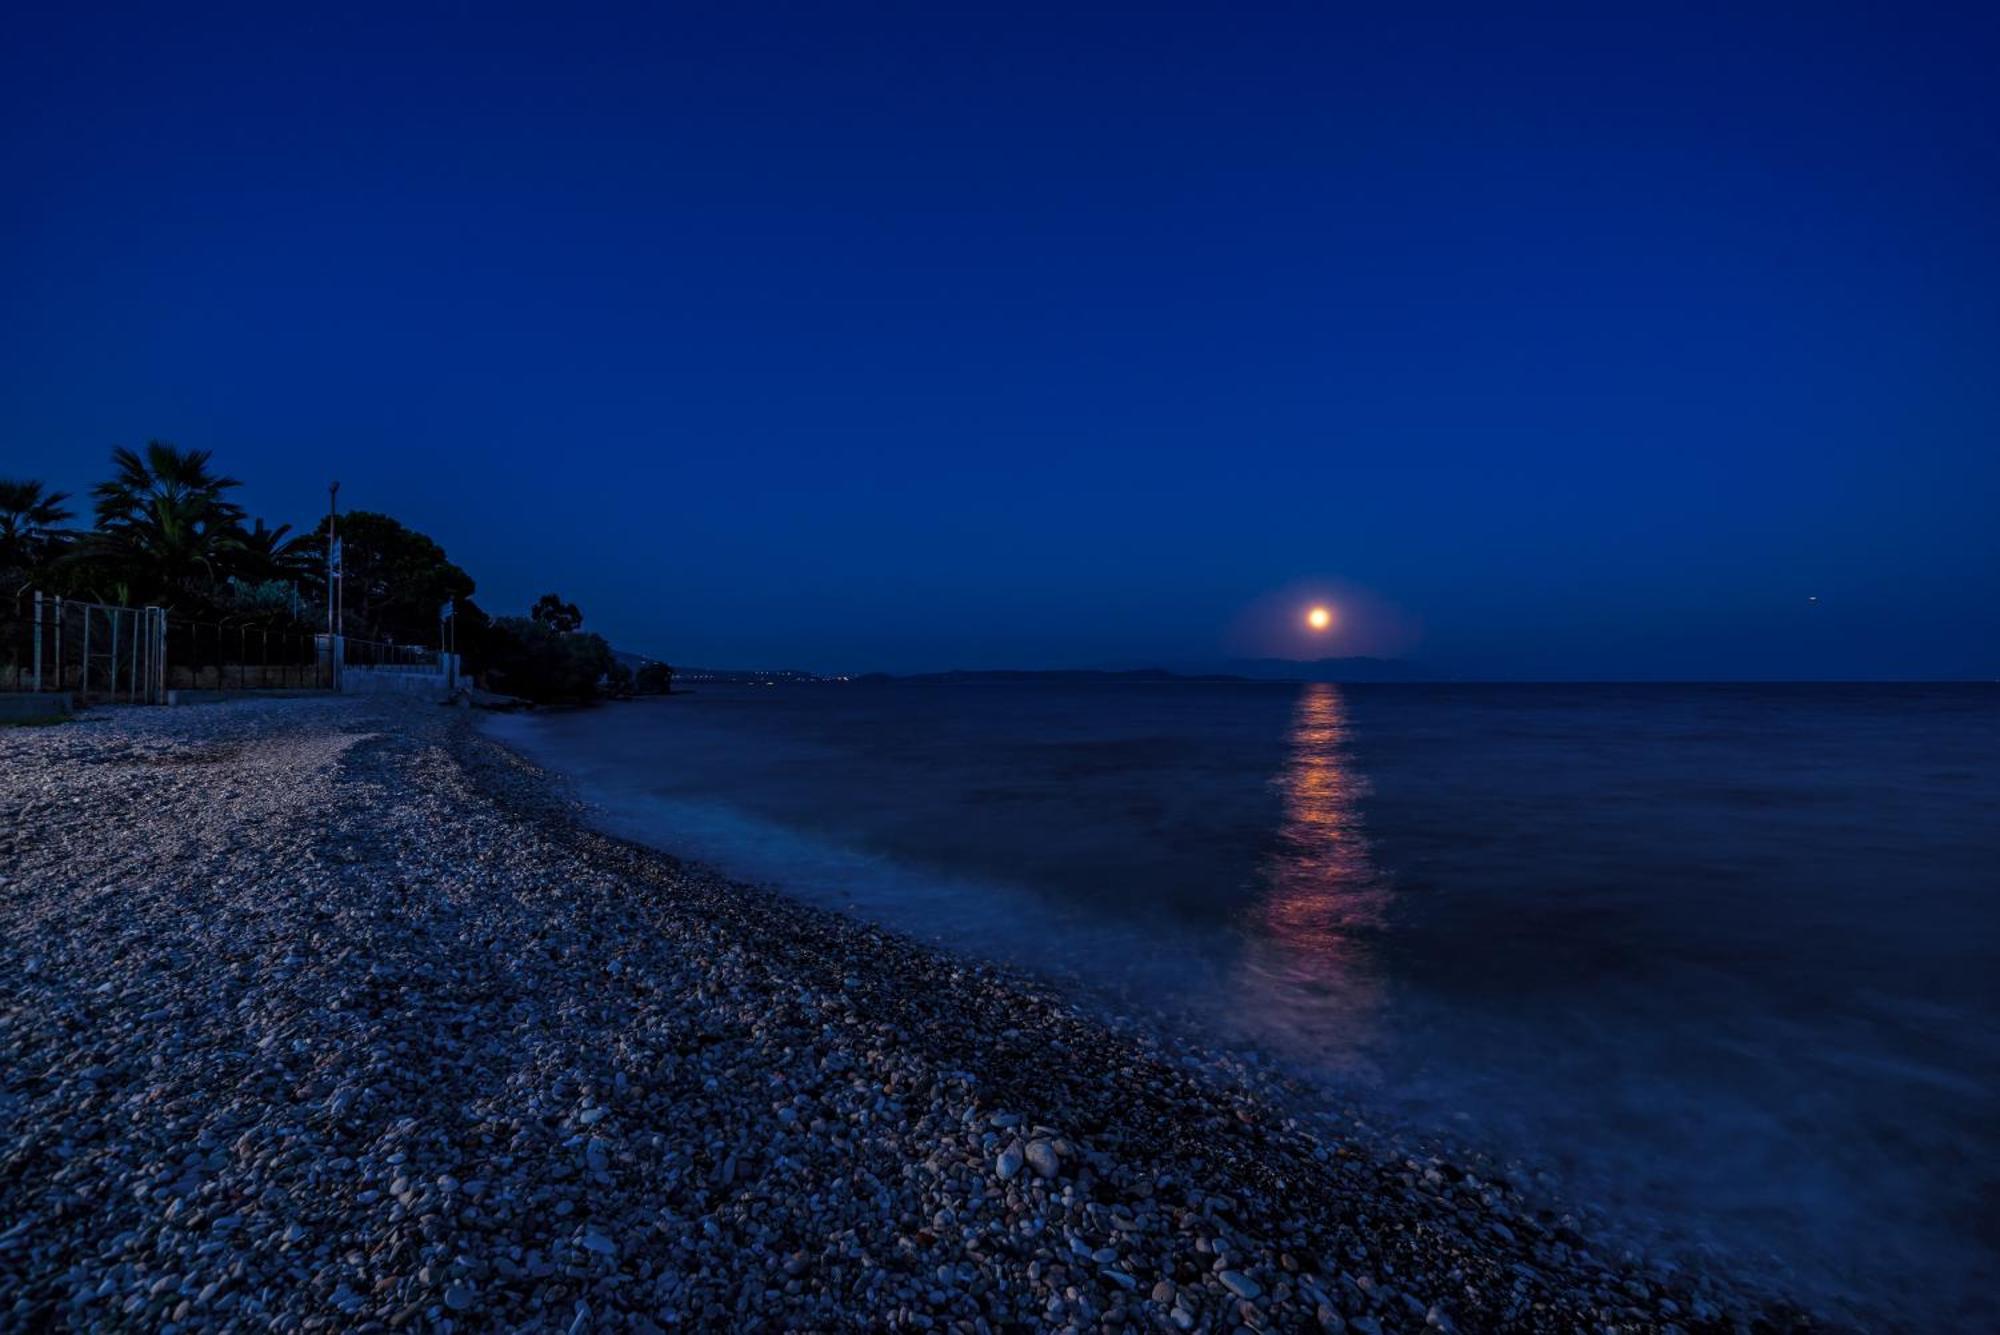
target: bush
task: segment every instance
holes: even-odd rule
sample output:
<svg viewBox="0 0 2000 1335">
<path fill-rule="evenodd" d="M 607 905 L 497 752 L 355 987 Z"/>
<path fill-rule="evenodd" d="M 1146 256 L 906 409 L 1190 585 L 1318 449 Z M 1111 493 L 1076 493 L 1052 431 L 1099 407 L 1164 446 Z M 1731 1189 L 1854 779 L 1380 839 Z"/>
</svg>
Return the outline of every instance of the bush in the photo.
<svg viewBox="0 0 2000 1335">
<path fill-rule="evenodd" d="M 673 673 L 671 666 L 663 662 L 647 661 L 638 669 L 634 679 L 635 690 L 641 694 L 671 694 Z"/>
<path fill-rule="evenodd" d="M 586 701 L 596 696 L 600 680 L 607 677 L 616 663 L 610 646 L 599 634 L 562 633 L 543 623 L 528 618 L 507 617 L 494 620 L 483 638 L 482 658 L 490 685 L 501 691 L 539 703 Z"/>
</svg>

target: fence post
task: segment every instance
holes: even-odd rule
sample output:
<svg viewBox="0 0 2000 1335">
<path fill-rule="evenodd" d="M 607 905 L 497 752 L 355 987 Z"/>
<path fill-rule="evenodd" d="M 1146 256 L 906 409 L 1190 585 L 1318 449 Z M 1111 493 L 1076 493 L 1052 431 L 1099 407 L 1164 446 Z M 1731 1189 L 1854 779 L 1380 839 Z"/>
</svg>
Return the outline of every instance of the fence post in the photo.
<svg viewBox="0 0 2000 1335">
<path fill-rule="evenodd" d="M 149 658 L 148 691 L 149 703 L 164 705 L 166 701 L 166 610 L 157 606 L 151 606 L 146 609 L 150 645 Z"/>
</svg>

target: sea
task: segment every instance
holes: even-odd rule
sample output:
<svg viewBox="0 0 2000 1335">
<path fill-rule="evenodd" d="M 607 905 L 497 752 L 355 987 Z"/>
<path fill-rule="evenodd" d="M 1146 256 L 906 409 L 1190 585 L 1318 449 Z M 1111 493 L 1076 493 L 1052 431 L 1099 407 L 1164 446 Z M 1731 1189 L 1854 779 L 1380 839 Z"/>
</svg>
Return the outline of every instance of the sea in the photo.
<svg viewBox="0 0 2000 1335">
<path fill-rule="evenodd" d="M 569 779 L 602 828 L 795 896 L 1045 976 L 1100 1005 L 1140 1007 L 1209 1041 L 1252 1049 L 1334 1100 L 1360 1100 L 1390 1123 L 1528 1165 L 1558 1198 L 1591 1203 L 1631 1245 L 1785 1289 L 1835 1321 L 1874 1328 L 1994 1329 L 2000 1318 L 2000 923 L 2000 685 L 1360 685 L 1056 680 L 706 686 L 668 698 L 494 720 L 498 736 Z"/>
</svg>

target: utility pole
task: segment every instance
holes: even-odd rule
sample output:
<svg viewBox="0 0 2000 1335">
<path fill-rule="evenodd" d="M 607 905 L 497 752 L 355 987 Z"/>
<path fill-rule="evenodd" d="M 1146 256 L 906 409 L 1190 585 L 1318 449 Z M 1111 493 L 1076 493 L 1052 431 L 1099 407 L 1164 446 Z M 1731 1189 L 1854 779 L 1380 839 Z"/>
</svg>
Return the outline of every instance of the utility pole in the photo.
<svg viewBox="0 0 2000 1335">
<path fill-rule="evenodd" d="M 336 479 L 329 486 L 329 517 L 326 553 L 326 563 L 328 602 L 327 626 L 329 636 L 338 635 L 337 596 L 338 571 L 337 546 L 337 495 L 340 484 Z"/>
</svg>

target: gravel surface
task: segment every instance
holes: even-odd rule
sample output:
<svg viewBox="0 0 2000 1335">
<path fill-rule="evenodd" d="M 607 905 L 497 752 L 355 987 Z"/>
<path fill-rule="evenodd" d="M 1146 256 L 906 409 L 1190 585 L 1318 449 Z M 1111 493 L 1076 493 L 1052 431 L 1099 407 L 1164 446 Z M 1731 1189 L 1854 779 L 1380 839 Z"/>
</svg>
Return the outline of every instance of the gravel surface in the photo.
<svg viewBox="0 0 2000 1335">
<path fill-rule="evenodd" d="M 179 709 L 101 710 L 66 726 L 0 731 L 0 1327 L 206 1328 L 706 1328 L 1558 1330 L 1792 1327 L 1803 1319 L 1686 1275 L 1594 1251 L 1574 1219 L 1534 1209 L 1474 1163 L 1399 1149 L 1327 1115 L 1302 1120 L 1226 1061 L 1097 1022 L 1050 989 L 587 831 L 553 785 L 451 710 L 385 699 L 291 699 Z"/>
</svg>

